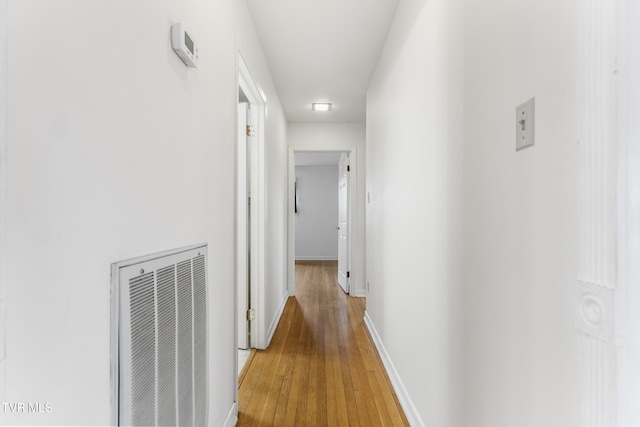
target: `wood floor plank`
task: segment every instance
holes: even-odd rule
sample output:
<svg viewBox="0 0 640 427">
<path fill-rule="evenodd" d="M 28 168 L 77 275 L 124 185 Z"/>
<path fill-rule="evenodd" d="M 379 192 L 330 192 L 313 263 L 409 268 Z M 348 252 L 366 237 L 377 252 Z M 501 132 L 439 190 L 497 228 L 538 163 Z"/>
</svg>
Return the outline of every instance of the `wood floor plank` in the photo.
<svg viewBox="0 0 640 427">
<path fill-rule="evenodd" d="M 285 420 L 286 413 L 288 401 L 288 398 L 290 394 L 292 379 L 292 375 L 284 375 L 282 385 L 278 398 L 278 404 L 274 415 L 273 424 L 275 426 L 282 426 L 286 425 Z"/>
<path fill-rule="evenodd" d="M 309 261 L 296 263 L 296 297 L 291 297 L 287 302 L 269 349 L 252 353 L 245 369 L 239 377 L 239 413 L 238 426 L 404 426 L 409 425 L 363 321 L 365 306 L 365 298 L 353 298 L 343 292 L 337 283 L 337 263 L 333 261 Z"/>
<path fill-rule="evenodd" d="M 238 376 L 238 382 L 239 386 L 241 386 L 248 371 L 248 369 L 252 362 L 254 357 L 255 357 L 256 351 L 257 350 L 253 349 L 246 360 L 244 365 L 241 370 Z"/>
<path fill-rule="evenodd" d="M 309 355 L 303 355 L 297 356 L 296 363 L 299 372 L 298 379 L 298 397 L 296 400 L 297 404 L 295 408 L 295 420 L 293 424 L 297 426 L 302 426 L 306 424 L 306 420 L 308 399 L 307 400 L 308 392 L 308 380 L 310 360 Z"/>
<path fill-rule="evenodd" d="M 284 343 L 279 340 L 274 340 L 272 356 L 269 363 L 269 369 L 264 372 L 265 378 L 265 387 L 262 393 L 268 397 L 261 400 L 257 406 L 260 408 L 257 418 L 263 422 L 272 422 L 275 416 L 278 400 L 273 398 L 273 396 L 279 396 L 282 385 L 284 380 L 283 376 L 277 374 L 280 364 L 283 363 L 283 355 Z"/>
</svg>

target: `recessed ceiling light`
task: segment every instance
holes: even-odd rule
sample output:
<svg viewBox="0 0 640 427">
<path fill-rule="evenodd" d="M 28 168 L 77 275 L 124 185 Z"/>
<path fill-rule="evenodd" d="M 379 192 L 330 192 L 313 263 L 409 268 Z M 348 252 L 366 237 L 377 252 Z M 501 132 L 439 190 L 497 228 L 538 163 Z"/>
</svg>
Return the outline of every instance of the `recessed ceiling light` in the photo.
<svg viewBox="0 0 640 427">
<path fill-rule="evenodd" d="M 330 103 L 313 103 L 312 106 L 312 110 L 315 111 L 330 111 L 332 107 L 332 104 Z"/>
</svg>

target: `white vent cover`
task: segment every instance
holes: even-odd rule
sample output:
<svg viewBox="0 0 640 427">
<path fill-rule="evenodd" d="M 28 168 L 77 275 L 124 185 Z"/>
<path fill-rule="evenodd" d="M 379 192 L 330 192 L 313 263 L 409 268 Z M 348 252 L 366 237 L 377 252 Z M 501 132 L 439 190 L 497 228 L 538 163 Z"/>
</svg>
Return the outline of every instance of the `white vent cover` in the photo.
<svg viewBox="0 0 640 427">
<path fill-rule="evenodd" d="M 114 425 L 152 426 L 205 425 L 207 418 L 207 337 L 206 270 L 207 246 L 202 244 L 112 264 L 112 416 Z"/>
</svg>

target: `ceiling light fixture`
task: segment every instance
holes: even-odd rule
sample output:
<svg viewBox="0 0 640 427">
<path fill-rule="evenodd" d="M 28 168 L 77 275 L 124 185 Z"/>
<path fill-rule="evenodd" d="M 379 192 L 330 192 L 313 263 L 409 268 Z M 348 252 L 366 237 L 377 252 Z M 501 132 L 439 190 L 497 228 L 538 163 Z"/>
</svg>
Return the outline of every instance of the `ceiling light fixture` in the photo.
<svg viewBox="0 0 640 427">
<path fill-rule="evenodd" d="M 315 111 L 330 111 L 332 107 L 332 104 L 330 103 L 312 103 L 312 110 Z"/>
</svg>

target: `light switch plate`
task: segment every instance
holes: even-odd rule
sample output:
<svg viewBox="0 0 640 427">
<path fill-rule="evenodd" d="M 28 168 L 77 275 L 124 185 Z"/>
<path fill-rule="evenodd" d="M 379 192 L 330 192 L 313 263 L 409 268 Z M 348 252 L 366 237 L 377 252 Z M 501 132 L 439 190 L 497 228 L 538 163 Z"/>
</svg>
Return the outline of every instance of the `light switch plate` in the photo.
<svg viewBox="0 0 640 427">
<path fill-rule="evenodd" d="M 517 107 L 516 112 L 516 151 L 533 146 L 535 143 L 535 98 L 531 98 Z"/>
</svg>

